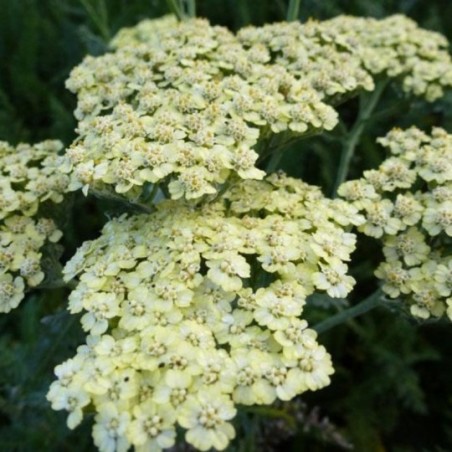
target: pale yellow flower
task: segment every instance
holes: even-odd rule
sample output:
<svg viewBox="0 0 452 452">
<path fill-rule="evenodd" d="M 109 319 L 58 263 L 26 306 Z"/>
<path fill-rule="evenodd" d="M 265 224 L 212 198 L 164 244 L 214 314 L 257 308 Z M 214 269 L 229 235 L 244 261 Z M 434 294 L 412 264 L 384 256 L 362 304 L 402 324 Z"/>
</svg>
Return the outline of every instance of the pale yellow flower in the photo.
<svg viewBox="0 0 452 452">
<path fill-rule="evenodd" d="M 87 393 L 83 390 L 79 388 L 70 388 L 66 390 L 61 390 L 58 394 L 52 393 L 52 409 L 56 410 L 60 410 L 64 409 L 70 413 L 67 419 L 67 425 L 70 429 L 74 429 L 82 421 L 83 415 L 82 409 L 90 403 L 90 399 Z"/>
<path fill-rule="evenodd" d="M 144 452 L 152 450 L 158 452 L 162 450 L 173 446 L 175 442 L 176 434 L 174 427 L 176 416 L 175 410 L 168 406 L 162 405 L 158 405 L 152 401 L 148 401 L 135 407 L 133 411 L 133 419 L 129 427 L 127 436 L 129 440 L 134 446 L 135 450 Z"/>
<path fill-rule="evenodd" d="M 190 396 L 182 406 L 178 414 L 178 421 L 181 426 L 187 429 L 185 436 L 187 442 L 202 451 L 206 451 L 213 447 L 218 450 L 222 450 L 226 448 L 230 440 L 235 437 L 235 431 L 232 425 L 228 422 L 236 415 L 236 411 L 229 397 L 207 390 L 197 396 Z"/>
<path fill-rule="evenodd" d="M 446 297 L 450 297 L 452 290 L 452 259 L 449 259 L 448 262 L 446 261 L 442 264 L 438 265 L 435 272 L 434 278 L 436 282 L 435 286 L 438 291 L 442 296 Z"/>
<path fill-rule="evenodd" d="M 383 252 L 388 262 L 393 262 L 401 258 L 407 266 L 418 265 L 427 259 L 431 249 L 426 243 L 424 234 L 415 227 L 411 227 L 405 232 L 396 236 L 390 236 L 385 239 L 384 242 Z"/>
<path fill-rule="evenodd" d="M 332 298 L 344 298 L 354 285 L 355 281 L 351 276 L 346 275 L 347 270 L 347 266 L 337 259 L 332 258 L 330 266 L 321 265 L 321 271 L 313 274 L 313 281 L 316 287 L 321 290 L 325 290 Z"/>
<path fill-rule="evenodd" d="M 24 296 L 24 287 L 25 287 L 23 279 L 20 277 L 13 278 L 8 272 L 4 274 L 0 274 L 0 312 L 8 312 L 12 309 L 16 308 Z"/>
<path fill-rule="evenodd" d="M 99 411 L 95 418 L 95 424 L 93 428 L 93 434 L 94 444 L 98 447 L 100 452 L 125 452 L 130 446 L 129 442 L 126 438 L 125 434 L 130 422 L 130 414 L 127 412 L 121 412 L 115 404 L 111 403 L 107 403 L 99 407 Z"/>
</svg>

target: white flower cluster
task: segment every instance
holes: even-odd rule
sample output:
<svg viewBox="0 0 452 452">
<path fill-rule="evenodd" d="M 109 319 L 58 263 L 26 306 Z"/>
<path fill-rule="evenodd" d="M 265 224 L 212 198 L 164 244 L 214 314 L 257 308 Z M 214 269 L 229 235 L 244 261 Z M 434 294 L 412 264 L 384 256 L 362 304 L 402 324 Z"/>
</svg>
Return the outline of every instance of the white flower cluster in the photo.
<svg viewBox="0 0 452 452">
<path fill-rule="evenodd" d="M 280 65 L 265 64 L 245 50 L 232 33 L 221 27 L 213 27 L 205 20 L 197 19 L 176 24 L 168 29 L 160 27 L 145 43 L 134 42 L 119 47 L 116 51 L 97 58 L 87 57 L 82 64 L 74 69 L 66 86 L 78 96 L 77 118 L 79 138 L 67 152 L 73 164 L 74 180 L 71 187 L 106 191 L 109 187 L 129 198 L 139 199 L 146 184 L 162 184 L 174 199 L 182 198 L 191 199 L 215 193 L 230 176 L 243 179 L 262 179 L 264 173 L 255 167 L 259 155 L 255 146 L 259 139 L 260 151 L 268 153 L 272 149 L 271 137 L 281 133 L 284 141 L 312 130 L 332 129 L 337 124 L 337 112 L 321 101 L 318 94 L 303 80 L 298 80 Z"/>
<path fill-rule="evenodd" d="M 429 136 L 414 127 L 406 130 L 395 129 L 378 141 L 389 149 L 392 155 L 376 170 L 365 171 L 362 179 L 345 182 L 339 189 L 339 194 L 359 208 L 366 218 L 366 222 L 358 228 L 362 233 L 382 240 L 385 260 L 377 269 L 376 275 L 384 281 L 383 290 L 392 298 L 400 297 L 409 303 L 412 315 L 425 319 L 432 315 L 438 317 L 446 313 L 452 321 L 452 260 L 450 256 L 452 229 L 452 136 L 442 129 L 436 127 Z"/>
<path fill-rule="evenodd" d="M 340 16 L 322 23 L 331 36 L 341 36 L 341 43 L 345 41 L 356 49 L 355 51 L 362 59 L 365 69 L 377 77 L 382 75 L 401 80 L 403 89 L 408 93 L 424 97 L 430 102 L 443 96 L 443 88 L 452 88 L 452 61 L 448 49 L 449 45 L 447 39 L 441 34 L 420 28 L 414 21 L 402 15 L 393 15 L 381 20 L 347 16 Z"/>
<path fill-rule="evenodd" d="M 301 317 L 306 297 L 316 291 L 326 291 L 331 297 L 345 297 L 355 282 L 347 273 L 347 262 L 355 245 L 355 236 L 345 231 L 345 226 L 364 221 L 355 209 L 343 201 L 325 199 L 319 189 L 278 173 L 265 180 L 241 182 L 222 198 L 197 208 L 173 200 L 160 203 L 155 214 L 119 218 L 108 223 L 99 239 L 84 244 L 64 269 L 67 280 L 78 275 L 78 285 L 70 296 L 69 307 L 72 313 L 84 312 L 81 322 L 85 331 L 89 332 L 86 344 L 78 348 L 77 356 L 56 367 L 57 380 L 53 383 L 47 396 L 55 410 L 68 410 L 68 427 L 73 428 L 82 421 L 83 409 L 92 404 L 96 412 L 93 434 L 95 444 L 104 452 L 125 451 L 132 445 L 139 451 L 158 451 L 174 445 L 177 424 L 186 430 L 185 439 L 199 450 L 224 449 L 236 434 L 230 422 L 236 414 L 235 405 L 271 404 L 275 399 L 288 400 L 303 392 L 324 387 L 333 371 L 330 355 L 316 340 L 317 335 Z"/>
<path fill-rule="evenodd" d="M 57 203 L 61 202 L 69 182 L 69 178 L 64 172 L 70 169 L 66 158 L 58 155 L 62 148 L 62 143 L 48 140 L 35 145 L 19 144 L 16 148 L 4 142 L 0 142 L 0 313 L 8 312 L 19 305 L 24 296 L 25 286 L 35 287 L 45 278 L 41 268 L 41 249 L 47 241 L 56 242 L 60 239 L 61 233 L 50 218 L 31 218 L 37 215 L 40 204 L 46 201 Z"/>
</svg>

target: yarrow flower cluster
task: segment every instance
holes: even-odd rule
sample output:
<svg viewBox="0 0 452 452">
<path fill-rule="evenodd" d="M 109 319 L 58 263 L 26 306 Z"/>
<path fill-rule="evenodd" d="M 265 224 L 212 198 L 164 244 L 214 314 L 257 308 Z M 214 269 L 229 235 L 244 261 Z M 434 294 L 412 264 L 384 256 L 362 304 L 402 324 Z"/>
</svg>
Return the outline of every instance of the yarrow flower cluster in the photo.
<svg viewBox="0 0 452 452">
<path fill-rule="evenodd" d="M 75 356 L 59 366 L 47 397 L 55 410 L 68 410 L 67 425 L 75 429 L 88 409 L 95 412 L 93 439 L 101 452 L 125 451 L 133 445 L 137 451 L 159 451 L 174 446 L 177 427 L 185 429 L 185 440 L 199 450 L 225 449 L 236 434 L 232 423 L 239 405 L 271 404 L 277 399 L 287 401 L 304 392 L 328 386 L 333 369 L 330 356 L 302 317 L 307 297 L 321 291 L 333 298 L 345 298 L 355 284 L 347 265 L 356 242 L 351 227 L 383 241 L 385 259 L 376 272 L 390 297 L 404 296 L 416 317 L 442 316 L 448 303 L 451 318 L 451 264 L 445 253 L 451 234 L 451 136 L 436 128 L 430 137 L 416 129 L 395 130 L 379 141 L 393 152 L 378 170 L 364 172 L 364 178 L 343 184 L 338 192 L 346 199 L 327 200 L 319 189 L 277 172 L 267 177 L 260 167 L 273 152 L 296 137 L 334 128 L 338 113 L 330 106 L 364 90 L 373 91 L 379 79 L 399 78 L 405 91 L 433 100 L 441 95 L 443 87 L 452 86 L 452 67 L 445 40 L 438 34 L 419 29 L 414 22 L 399 15 L 383 20 L 340 17 L 326 22 L 286 23 L 244 28 L 235 34 L 200 19 L 190 19 L 179 24 L 171 15 L 120 31 L 111 43 L 111 52 L 99 57 L 88 57 L 73 70 L 66 86 L 77 95 L 78 138 L 67 151 L 68 164 L 61 167 L 70 173 L 69 189 L 125 198 L 136 204 L 155 205 L 155 213 L 121 217 L 108 221 L 98 239 L 84 243 L 64 269 L 65 280 L 78 279 L 68 301 L 71 313 L 81 313 L 81 324 L 88 337 Z"/>
<path fill-rule="evenodd" d="M 341 42 L 346 42 L 353 47 L 363 62 L 364 68 L 375 76 L 384 76 L 400 80 L 404 91 L 410 94 L 423 97 L 429 101 L 433 101 L 443 96 L 444 90 L 452 87 L 452 61 L 448 49 L 449 44 L 446 38 L 441 34 L 420 28 L 414 21 L 403 15 L 395 15 L 382 19 L 342 16 L 323 22 L 325 28 L 331 36 L 341 36 Z"/>
<path fill-rule="evenodd" d="M 270 24 L 260 27 L 248 26 L 238 31 L 237 35 L 239 40 L 247 50 L 250 56 L 264 54 L 269 56 L 264 62 L 269 62 L 283 67 L 298 79 L 307 80 L 323 99 L 336 103 L 348 95 L 355 95 L 362 90 L 372 91 L 374 87 L 373 78 L 363 66 L 362 61 L 357 51 L 357 42 L 341 30 L 329 27 L 328 22 L 322 22 L 311 20 L 303 24 L 295 21 Z"/>
<path fill-rule="evenodd" d="M 98 240 L 84 243 L 64 269 L 67 280 L 78 276 L 78 285 L 70 296 L 69 309 L 74 313 L 83 312 L 82 327 L 89 333 L 86 344 L 78 348 L 76 356 L 56 367 L 57 380 L 53 383 L 47 396 L 54 409 L 69 411 L 68 426 L 73 429 L 82 419 L 83 409 L 92 404 L 96 412 L 93 434 L 95 443 L 101 451 L 125 451 L 132 445 L 139 451 L 158 451 L 174 445 L 177 424 L 186 430 L 185 439 L 199 450 L 224 449 L 236 434 L 230 421 L 236 416 L 236 405 L 271 404 L 275 399 L 288 400 L 306 391 L 325 387 L 333 371 L 330 355 L 317 343 L 316 334 L 301 317 L 307 296 L 316 291 L 326 291 L 331 297 L 345 297 L 355 282 L 347 273 L 347 262 L 355 245 L 355 236 L 345 230 L 349 224 L 361 224 L 363 219 L 354 208 L 343 201 L 325 199 L 319 189 L 280 174 L 274 174 L 265 180 L 241 182 L 214 202 L 195 207 L 176 201 L 163 201 L 154 213 L 119 218 L 108 222 Z"/>
<path fill-rule="evenodd" d="M 40 217 L 35 218 L 42 203 L 47 201 L 55 203 L 61 202 L 70 178 L 64 173 L 70 170 L 66 158 L 59 156 L 62 146 L 61 142 L 48 140 L 35 145 L 20 144 L 16 147 L 0 141 L 0 312 L 8 312 L 17 306 L 23 298 L 25 286 L 35 287 L 45 278 L 41 268 L 41 249 L 47 241 L 57 242 L 62 235 L 52 219 Z"/>
<path fill-rule="evenodd" d="M 446 313 L 452 321 L 452 262 L 450 255 L 452 228 L 452 136 L 442 129 L 434 128 L 430 136 L 413 127 L 406 130 L 395 129 L 378 141 L 390 150 L 391 156 L 376 170 L 365 171 L 362 179 L 345 182 L 339 189 L 339 194 L 356 206 L 367 220 L 357 228 L 364 234 L 382 240 L 385 260 L 376 271 L 376 276 L 384 280 L 383 289 L 391 298 L 400 297 L 409 304 L 411 315 L 425 319 L 431 316 L 439 317 Z"/>
<path fill-rule="evenodd" d="M 373 87 L 372 77 L 385 77 L 401 79 L 404 91 L 433 101 L 443 95 L 443 88 L 452 86 L 452 63 L 448 50 L 448 43 L 445 37 L 437 33 L 419 28 L 415 22 L 402 15 L 395 15 L 381 20 L 347 16 L 340 16 L 323 22 L 313 21 L 303 24 L 296 22 L 271 24 L 260 27 L 246 27 L 238 32 L 239 39 L 244 45 L 249 46 L 252 53 L 271 52 L 271 61 L 286 68 L 289 73 L 304 79 L 308 78 L 315 89 L 324 97 L 331 100 L 339 100 L 348 93 L 353 93 L 361 89 L 371 91 Z"/>
<path fill-rule="evenodd" d="M 120 46 L 116 51 L 97 58 L 88 57 L 72 73 L 66 86 L 78 96 L 77 118 L 79 138 L 67 152 L 72 162 L 74 178 L 71 189 L 84 188 L 102 192 L 111 188 L 129 198 L 137 199 L 145 192 L 144 187 L 150 184 L 160 184 L 168 190 L 172 199 L 192 199 L 216 193 L 230 176 L 243 179 L 263 179 L 264 173 L 255 167 L 260 154 L 256 150 L 257 141 L 267 151 L 271 150 L 270 136 L 283 133 L 286 140 L 313 130 L 331 130 L 337 123 L 337 112 L 323 102 L 307 82 L 295 79 L 283 66 L 264 64 L 266 56 L 251 58 L 232 33 L 223 28 L 210 26 L 206 20 L 197 19 L 175 24 L 172 28 L 157 27 L 152 39 Z"/>
<path fill-rule="evenodd" d="M 162 33 L 166 33 L 168 29 L 173 29 L 177 26 L 179 21 L 175 15 L 169 14 L 156 19 L 144 19 L 134 26 L 122 28 L 111 40 L 110 45 L 113 49 L 144 43 L 158 43 L 161 39 L 160 37 Z"/>
</svg>

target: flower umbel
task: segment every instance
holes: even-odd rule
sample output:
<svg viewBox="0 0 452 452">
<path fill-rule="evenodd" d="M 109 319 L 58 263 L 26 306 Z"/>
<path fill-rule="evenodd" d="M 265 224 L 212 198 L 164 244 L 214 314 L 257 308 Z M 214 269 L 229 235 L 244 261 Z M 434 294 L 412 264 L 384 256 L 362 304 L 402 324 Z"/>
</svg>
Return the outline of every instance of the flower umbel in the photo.
<svg viewBox="0 0 452 452">
<path fill-rule="evenodd" d="M 451 313 L 447 309 L 452 287 L 450 270 L 451 260 L 447 250 L 450 245 L 452 232 L 452 136 L 442 129 L 434 128 L 430 136 L 414 127 L 406 130 L 394 129 L 386 137 L 379 139 L 380 143 L 389 149 L 392 155 L 376 170 L 366 171 L 362 179 L 346 182 L 339 188 L 339 194 L 359 208 L 366 218 L 366 222 L 357 229 L 365 234 L 380 239 L 383 244 L 383 253 L 386 259 L 376 270 L 375 275 L 384 281 L 383 290 L 392 298 L 400 297 L 409 304 L 411 315 L 425 319 L 432 316 L 439 317 L 446 313 L 452 321 Z M 355 189 L 356 185 L 373 187 L 371 198 L 363 189 L 359 192 Z"/>
<path fill-rule="evenodd" d="M 5 313 L 17 307 L 24 296 L 24 292 L 27 287 L 34 287 L 40 284 L 45 276 L 41 267 L 42 249 L 46 243 L 57 243 L 62 235 L 53 220 L 44 216 L 38 209 L 45 203 L 60 203 L 69 183 L 68 174 L 70 167 L 66 158 L 58 154 L 63 145 L 58 141 L 48 140 L 35 145 L 21 144 L 14 147 L 5 142 L 0 142 L 0 313 Z"/>
<path fill-rule="evenodd" d="M 186 440 L 200 450 L 224 449 L 236 434 L 230 422 L 236 413 L 235 404 L 269 404 L 278 398 L 288 400 L 306 391 L 319 389 L 328 384 L 333 370 L 330 356 L 317 342 L 315 332 L 301 319 L 305 298 L 316 290 L 326 290 L 333 297 L 344 297 L 353 285 L 353 279 L 346 274 L 347 262 L 354 247 L 354 236 L 343 229 L 346 225 L 363 221 L 354 209 L 344 214 L 339 225 L 335 220 L 335 212 L 343 201 L 326 199 L 319 189 L 277 173 L 262 181 L 243 181 L 214 202 L 195 207 L 172 201 L 161 202 L 153 215 L 123 216 L 107 223 L 101 236 L 79 250 L 65 268 L 66 279 L 78 277 L 78 285 L 69 298 L 71 312 L 85 311 L 81 325 L 89 334 L 86 345 L 79 347 L 76 356 L 56 369 L 57 378 L 47 395 L 55 409 L 73 409 L 65 401 L 72 396 L 76 414 L 67 419 L 71 429 L 81 420 L 80 411 L 88 399 L 98 413 L 94 433 L 96 443 L 103 452 L 132 445 L 143 449 L 147 445 L 159 450 L 173 445 L 175 424 L 186 428 Z M 328 252 L 327 233 L 336 241 L 343 236 L 340 253 L 333 258 Z M 317 273 L 328 275 L 329 285 L 317 282 Z M 319 237 L 314 247 L 313 236 Z"/>
</svg>

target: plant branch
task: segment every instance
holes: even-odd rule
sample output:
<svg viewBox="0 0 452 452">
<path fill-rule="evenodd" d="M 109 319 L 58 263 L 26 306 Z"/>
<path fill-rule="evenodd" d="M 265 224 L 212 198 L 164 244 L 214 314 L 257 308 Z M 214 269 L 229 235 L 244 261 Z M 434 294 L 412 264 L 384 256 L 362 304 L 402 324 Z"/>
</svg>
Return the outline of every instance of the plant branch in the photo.
<svg viewBox="0 0 452 452">
<path fill-rule="evenodd" d="M 264 149 L 262 153 L 259 157 L 257 163 L 258 164 L 264 161 L 267 157 L 272 156 L 266 166 L 265 170 L 268 174 L 277 170 L 283 155 L 282 155 L 285 148 L 298 142 L 311 137 L 320 133 L 321 132 L 317 128 L 302 135 L 296 135 L 290 138 L 285 141 L 279 141 L 273 146 L 271 146 L 271 141 Z"/>
<path fill-rule="evenodd" d="M 382 300 L 382 293 L 380 289 L 378 289 L 362 301 L 361 302 L 330 317 L 314 326 L 313 329 L 319 334 L 324 332 L 334 327 L 363 314 L 379 306 Z"/>
<path fill-rule="evenodd" d="M 376 83 L 375 90 L 371 93 L 369 98 L 366 94 L 361 94 L 360 99 L 360 105 L 357 119 L 351 129 L 347 134 L 344 140 L 339 166 L 333 190 L 333 196 L 336 196 L 338 187 L 346 180 L 349 169 L 350 163 L 357 145 L 374 110 L 388 82 L 387 80 L 382 80 Z"/>
<path fill-rule="evenodd" d="M 141 203 L 137 200 L 132 200 L 116 194 L 111 191 L 102 191 L 90 188 L 89 193 L 91 193 L 96 197 L 102 199 L 106 199 L 111 201 L 118 202 L 124 205 L 127 205 L 138 210 L 140 210 L 145 213 L 153 213 L 154 209 L 149 205 Z"/>
</svg>

